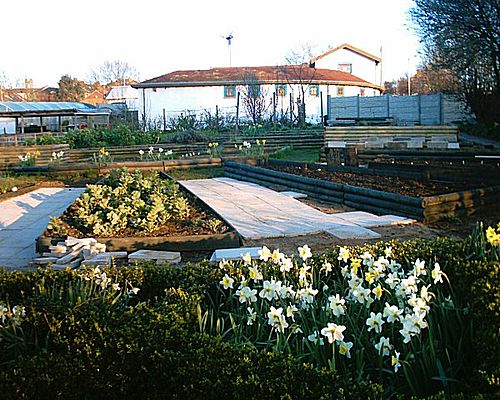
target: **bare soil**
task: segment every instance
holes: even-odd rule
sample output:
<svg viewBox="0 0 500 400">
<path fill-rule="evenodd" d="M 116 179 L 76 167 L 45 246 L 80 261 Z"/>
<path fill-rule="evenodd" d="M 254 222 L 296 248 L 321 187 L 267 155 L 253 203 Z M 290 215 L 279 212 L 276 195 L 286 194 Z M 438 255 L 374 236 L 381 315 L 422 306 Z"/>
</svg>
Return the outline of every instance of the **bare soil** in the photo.
<svg viewBox="0 0 500 400">
<path fill-rule="evenodd" d="M 471 189 L 470 184 L 459 182 L 424 181 L 378 175 L 368 175 L 345 172 L 336 172 L 330 171 L 320 168 L 308 168 L 288 166 L 268 166 L 267 168 L 279 171 L 332 182 L 357 186 L 415 197 L 421 197 L 456 192 Z"/>
</svg>

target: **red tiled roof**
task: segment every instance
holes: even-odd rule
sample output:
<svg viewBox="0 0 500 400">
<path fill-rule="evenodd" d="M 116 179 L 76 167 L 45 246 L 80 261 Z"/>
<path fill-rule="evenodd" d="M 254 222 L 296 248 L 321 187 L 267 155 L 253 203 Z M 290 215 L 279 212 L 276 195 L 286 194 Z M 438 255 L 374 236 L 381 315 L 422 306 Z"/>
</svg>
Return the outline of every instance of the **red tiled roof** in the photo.
<svg viewBox="0 0 500 400">
<path fill-rule="evenodd" d="M 307 65 L 288 65 L 284 66 L 244 67 L 220 68 L 214 68 L 207 70 L 195 70 L 175 71 L 131 86 L 139 88 L 176 87 L 204 86 L 235 85 L 248 83 L 248 76 L 255 77 L 262 84 L 289 83 L 297 83 L 302 82 L 324 84 L 350 85 L 355 86 L 371 87 L 379 89 L 378 86 L 346 72 L 335 70 L 311 68 Z"/>
</svg>

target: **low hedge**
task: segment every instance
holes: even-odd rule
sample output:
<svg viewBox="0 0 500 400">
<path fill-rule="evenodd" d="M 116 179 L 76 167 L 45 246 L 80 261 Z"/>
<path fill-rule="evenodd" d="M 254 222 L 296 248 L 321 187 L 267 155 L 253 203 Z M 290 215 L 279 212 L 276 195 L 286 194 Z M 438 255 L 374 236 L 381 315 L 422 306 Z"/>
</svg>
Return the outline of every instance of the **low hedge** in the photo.
<svg viewBox="0 0 500 400">
<path fill-rule="evenodd" d="M 89 292 L 81 288 L 88 283 L 77 271 L 38 270 L 30 273 L 0 272 L 0 303 L 8 307 L 23 305 L 27 313 L 18 326 L 9 328 L 2 319 L 0 339 L 0 397 L 5 399 L 32 398 L 98 399 L 131 398 L 181 398 L 206 399 L 214 398 L 347 399 L 408 398 L 412 395 L 407 391 L 396 393 L 373 377 L 361 381 L 339 375 L 327 369 L 320 369 L 278 353 L 259 350 L 251 346 L 229 343 L 222 338 L 199 333 L 197 306 L 219 290 L 217 284 L 224 274 L 206 261 L 180 269 L 159 267 L 150 265 L 110 268 L 105 271 L 110 282 L 119 282 L 121 292 L 104 291 L 97 285 Z M 500 394 L 499 337 L 500 296 L 498 290 L 500 279 L 499 261 L 471 250 L 471 239 L 457 242 L 446 239 L 432 241 L 392 242 L 393 252 L 403 258 L 438 259 L 452 284 L 452 294 L 465 308 L 464 322 L 472 327 L 464 345 L 463 364 L 457 379 L 458 393 L 437 393 L 428 398 L 495 398 Z M 375 252 L 382 249 L 388 244 L 378 244 L 368 247 Z M 338 251 L 333 251 L 320 257 L 337 259 Z M 136 287 L 141 289 L 135 296 L 130 289 Z"/>
</svg>

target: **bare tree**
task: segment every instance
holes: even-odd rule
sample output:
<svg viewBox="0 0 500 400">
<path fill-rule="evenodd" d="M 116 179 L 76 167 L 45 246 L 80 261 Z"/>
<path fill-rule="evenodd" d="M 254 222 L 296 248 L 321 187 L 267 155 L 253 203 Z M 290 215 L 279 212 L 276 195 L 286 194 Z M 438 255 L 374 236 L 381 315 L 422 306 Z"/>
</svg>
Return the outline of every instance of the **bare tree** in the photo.
<svg viewBox="0 0 500 400">
<path fill-rule="evenodd" d="M 441 68 L 449 69 L 461 82 L 463 91 L 471 108 L 480 122 L 495 124 L 500 122 L 500 50 L 500 2 L 496 0 L 414 0 L 415 6 L 411 11 L 411 15 L 423 44 L 423 49 L 429 61 Z"/>
<path fill-rule="evenodd" d="M 289 86 L 296 85 L 299 90 L 299 94 L 296 100 L 298 108 L 298 119 L 299 125 L 304 125 L 306 116 L 306 109 L 305 96 L 309 85 L 311 84 L 315 77 L 316 69 L 310 65 L 310 62 L 313 57 L 312 46 L 309 44 L 303 44 L 299 49 L 289 51 L 285 57 L 285 65 L 282 66 L 281 70 L 286 81 Z"/>
<path fill-rule="evenodd" d="M 0 71 L 0 101 L 3 101 L 4 99 L 4 89 L 5 89 L 9 86 L 10 82 L 10 81 L 4 71 Z"/>
<path fill-rule="evenodd" d="M 121 60 L 108 60 L 101 64 L 96 70 L 92 70 L 90 74 L 90 79 L 94 82 L 98 82 L 104 85 L 107 85 L 114 82 L 121 82 L 125 83 L 130 80 L 134 80 L 138 79 L 138 73 L 136 69 L 132 66 L 126 62 Z"/>
<path fill-rule="evenodd" d="M 267 99 L 267 91 L 263 89 L 261 83 L 258 78 L 254 73 L 248 72 L 242 78 L 244 85 L 239 89 L 242 96 L 242 101 L 247 113 L 251 118 L 254 125 L 261 123 L 270 105 Z"/>
</svg>

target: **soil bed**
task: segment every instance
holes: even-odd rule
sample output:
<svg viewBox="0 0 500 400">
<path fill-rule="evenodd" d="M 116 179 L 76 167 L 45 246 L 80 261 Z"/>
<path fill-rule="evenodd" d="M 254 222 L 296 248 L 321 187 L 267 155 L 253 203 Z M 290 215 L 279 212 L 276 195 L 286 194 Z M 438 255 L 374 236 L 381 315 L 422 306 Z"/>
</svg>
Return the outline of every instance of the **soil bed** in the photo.
<svg viewBox="0 0 500 400">
<path fill-rule="evenodd" d="M 265 167 L 277 171 L 343 184 L 358 186 L 371 189 L 399 194 L 415 197 L 422 197 L 464 191 L 471 188 L 469 184 L 458 182 L 423 181 L 379 175 L 366 175 L 347 172 L 335 172 L 320 168 L 316 168 L 308 167 L 307 169 L 297 166 L 286 166 L 270 165 Z M 475 187 L 484 187 L 484 185 L 477 184 Z"/>
</svg>

